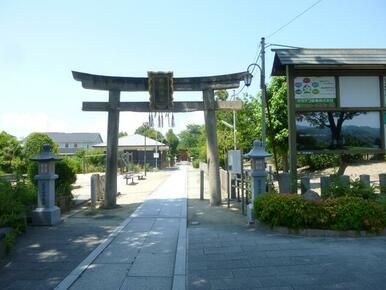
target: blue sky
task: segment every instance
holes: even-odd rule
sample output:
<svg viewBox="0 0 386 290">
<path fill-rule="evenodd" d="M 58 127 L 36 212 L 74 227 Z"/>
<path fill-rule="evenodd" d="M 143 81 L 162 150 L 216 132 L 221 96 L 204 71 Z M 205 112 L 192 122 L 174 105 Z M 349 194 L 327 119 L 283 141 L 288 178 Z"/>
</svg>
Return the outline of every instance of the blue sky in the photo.
<svg viewBox="0 0 386 290">
<path fill-rule="evenodd" d="M 260 38 L 270 34 L 315 2 L 314 0 L 270 1 L 245 0 L 147 1 L 0 1 L 0 79 L 1 86 L 0 129 L 22 138 L 33 131 L 97 132 L 106 137 L 107 113 L 81 112 L 82 101 L 107 101 L 107 92 L 84 90 L 79 83 L 72 79 L 71 70 L 98 74 L 128 76 L 146 76 L 147 71 L 173 71 L 176 77 L 224 74 L 244 71 L 255 58 Z M 338 48 L 386 48 L 386 2 L 381 0 L 323 0 L 302 16 L 273 36 L 268 38 L 266 42 L 305 47 Z M 147 120 L 147 114 L 121 113 L 120 131 L 131 133 L 143 122 Z M 180 131 L 189 123 L 203 123 L 203 112 L 178 114 L 176 131 Z M 122 101 L 136 101 L 149 99 L 146 93 L 122 93 Z M 201 100 L 200 93 L 177 93 L 174 97 L 178 100 Z M 258 76 L 247 92 L 254 95 L 258 92 Z M 272 53 L 267 50 L 267 74 L 272 66 Z"/>
</svg>

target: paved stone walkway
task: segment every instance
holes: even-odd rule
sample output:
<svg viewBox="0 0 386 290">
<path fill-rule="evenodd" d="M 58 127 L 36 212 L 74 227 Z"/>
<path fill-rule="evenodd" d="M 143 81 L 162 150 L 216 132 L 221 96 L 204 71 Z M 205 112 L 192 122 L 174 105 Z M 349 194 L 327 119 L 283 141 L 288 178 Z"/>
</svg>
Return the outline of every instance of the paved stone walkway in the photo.
<svg viewBox="0 0 386 290">
<path fill-rule="evenodd" d="M 186 272 L 185 268 L 186 262 L 186 225 L 187 221 L 186 184 L 186 168 L 175 171 L 168 180 L 159 187 L 135 212 L 118 227 L 110 237 L 96 249 L 58 285 L 56 289 L 138 289 L 145 290 L 170 289 L 181 290 L 185 289 Z"/>
<path fill-rule="evenodd" d="M 118 178 L 118 189 L 122 193 L 117 200 L 120 207 L 112 210 L 99 209 L 92 211 L 87 206 L 72 211 L 63 215 L 63 222 L 53 227 L 40 227 L 28 226 L 27 232 L 18 237 L 15 245 L 7 256 L 0 261 L 0 290 L 18 290 L 22 289 L 31 290 L 44 290 L 53 289 L 82 261 L 96 248 L 129 216 L 170 176 L 172 170 L 164 170 L 157 172 L 149 172 L 146 180 L 141 180 L 136 186 L 126 185 L 122 178 Z M 89 193 L 86 188 L 81 189 L 85 194 Z"/>
<path fill-rule="evenodd" d="M 189 226 L 188 231 L 188 290 L 203 289 L 207 290 L 216 289 L 356 289 L 386 289 L 386 237 L 364 238 L 320 238 L 302 237 L 283 235 L 259 230 L 245 226 L 223 225 L 217 225 L 204 226 Z"/>
</svg>

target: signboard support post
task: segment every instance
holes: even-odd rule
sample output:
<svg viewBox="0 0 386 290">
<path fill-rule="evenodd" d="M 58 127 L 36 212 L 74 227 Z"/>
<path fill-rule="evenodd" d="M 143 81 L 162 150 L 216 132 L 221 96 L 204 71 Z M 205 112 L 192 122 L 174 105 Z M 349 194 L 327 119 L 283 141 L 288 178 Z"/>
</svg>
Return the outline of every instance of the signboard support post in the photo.
<svg viewBox="0 0 386 290">
<path fill-rule="evenodd" d="M 297 160 L 296 137 L 296 127 L 295 104 L 295 100 L 292 96 L 294 95 L 293 81 L 294 83 L 293 70 L 293 66 L 287 66 L 287 74 L 289 77 L 287 85 L 288 87 L 288 95 L 287 99 L 288 113 L 289 140 L 289 147 L 290 155 L 289 153 L 290 175 L 290 193 L 297 193 Z"/>
</svg>

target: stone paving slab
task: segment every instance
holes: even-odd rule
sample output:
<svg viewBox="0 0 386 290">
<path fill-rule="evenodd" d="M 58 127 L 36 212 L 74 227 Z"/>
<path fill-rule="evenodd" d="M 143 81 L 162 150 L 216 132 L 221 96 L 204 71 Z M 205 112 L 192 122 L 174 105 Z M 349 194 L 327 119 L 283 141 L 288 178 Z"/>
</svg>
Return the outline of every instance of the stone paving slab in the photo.
<svg viewBox="0 0 386 290">
<path fill-rule="evenodd" d="M 255 229 L 244 225 L 214 225 L 188 226 L 188 289 L 203 289 L 207 290 L 216 289 L 386 289 L 386 241 L 386 237 L 360 238 L 315 238 L 284 235 Z M 214 244 L 210 246 L 210 239 L 216 240 Z"/>
<path fill-rule="evenodd" d="M 135 290 L 139 289 L 144 290 L 160 290 L 171 289 L 172 285 L 171 281 L 169 278 L 163 277 L 126 277 L 126 278 L 120 289 L 123 290 Z M 185 278 L 184 281 L 185 283 Z"/>
<path fill-rule="evenodd" d="M 186 271 L 186 253 L 187 233 L 186 226 L 187 222 L 186 181 L 186 171 L 182 169 L 174 172 L 165 183 L 161 186 L 120 226 L 114 231 L 113 235 L 109 237 L 65 279 L 60 283 L 56 289 L 169 289 L 181 290 L 185 289 Z"/>
</svg>

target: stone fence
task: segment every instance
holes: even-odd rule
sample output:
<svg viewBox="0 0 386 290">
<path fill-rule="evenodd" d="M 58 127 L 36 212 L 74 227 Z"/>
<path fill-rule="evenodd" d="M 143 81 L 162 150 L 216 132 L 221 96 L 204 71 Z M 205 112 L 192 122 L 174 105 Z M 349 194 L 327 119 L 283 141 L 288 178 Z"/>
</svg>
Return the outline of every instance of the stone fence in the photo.
<svg viewBox="0 0 386 290">
<path fill-rule="evenodd" d="M 221 168 L 220 169 L 220 177 L 221 191 L 221 195 L 222 197 L 226 197 L 228 194 L 229 181 L 228 176 L 229 172 Z"/>
<path fill-rule="evenodd" d="M 334 178 L 337 178 L 342 185 L 349 185 L 351 181 L 350 176 L 346 175 L 338 176 L 331 175 L 327 176 L 320 176 L 320 194 L 323 195 L 328 189 L 331 183 L 333 182 Z M 290 183 L 291 181 L 289 173 L 280 173 L 279 176 L 279 193 L 290 193 Z M 309 190 L 312 189 L 312 185 L 310 181 L 310 176 L 302 176 L 300 179 L 300 185 L 301 193 L 303 194 Z M 379 174 L 379 193 L 386 193 L 386 173 L 381 173 L 383 174 Z M 363 174 L 359 176 L 359 180 L 365 187 L 369 187 L 371 183 L 369 174 Z"/>
</svg>

